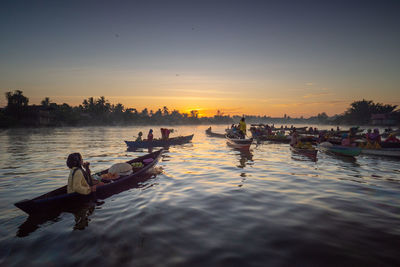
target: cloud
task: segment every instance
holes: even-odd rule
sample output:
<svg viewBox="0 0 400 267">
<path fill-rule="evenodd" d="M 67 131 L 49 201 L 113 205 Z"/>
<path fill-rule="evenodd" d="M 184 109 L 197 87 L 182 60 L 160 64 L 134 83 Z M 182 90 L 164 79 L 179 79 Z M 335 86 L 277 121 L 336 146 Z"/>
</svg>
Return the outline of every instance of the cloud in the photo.
<svg viewBox="0 0 400 267">
<path fill-rule="evenodd" d="M 312 82 L 308 82 L 304 84 L 307 86 L 313 86 L 313 83 Z"/>
</svg>

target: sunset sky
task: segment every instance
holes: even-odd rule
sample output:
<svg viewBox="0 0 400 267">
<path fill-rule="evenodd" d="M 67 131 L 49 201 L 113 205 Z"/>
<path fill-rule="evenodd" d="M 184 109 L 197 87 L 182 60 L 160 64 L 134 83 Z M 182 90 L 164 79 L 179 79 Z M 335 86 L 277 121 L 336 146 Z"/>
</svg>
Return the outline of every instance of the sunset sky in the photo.
<svg viewBox="0 0 400 267">
<path fill-rule="evenodd" d="M 366 99 L 387 104 L 400 104 L 400 1 L 267 1 L 205 1 L 31 1 L 2 1 L 0 11 L 0 87 L 1 93 L 0 106 L 6 106 L 5 92 L 20 89 L 30 100 L 29 104 L 38 104 L 47 95 L 53 102 L 79 105 L 84 98 L 104 96 L 114 104 L 119 103 L 141 110 L 146 107 L 155 110 L 164 106 L 184 112 L 194 109 L 205 115 L 214 115 L 218 109 L 229 115 L 253 114 L 273 116 L 308 116 L 323 112 L 332 115 L 343 112 L 352 101 Z"/>
</svg>

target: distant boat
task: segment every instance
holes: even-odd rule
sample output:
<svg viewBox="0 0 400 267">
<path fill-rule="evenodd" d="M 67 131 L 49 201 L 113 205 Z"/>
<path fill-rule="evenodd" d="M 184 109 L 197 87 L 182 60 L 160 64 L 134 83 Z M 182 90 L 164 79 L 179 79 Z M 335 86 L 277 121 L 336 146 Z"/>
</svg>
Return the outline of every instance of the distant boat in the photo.
<svg viewBox="0 0 400 267">
<path fill-rule="evenodd" d="M 226 135 L 225 134 L 215 133 L 211 131 L 211 127 L 206 130 L 205 131 L 208 136 L 213 137 L 221 138 L 225 138 Z"/>
<path fill-rule="evenodd" d="M 189 143 L 192 139 L 194 135 L 194 134 L 187 136 L 185 136 L 174 137 L 167 139 L 154 139 L 151 141 L 125 141 L 125 142 L 129 148 L 140 148 L 161 147 L 167 147 L 173 145 L 180 145 L 182 144 Z"/>
</svg>

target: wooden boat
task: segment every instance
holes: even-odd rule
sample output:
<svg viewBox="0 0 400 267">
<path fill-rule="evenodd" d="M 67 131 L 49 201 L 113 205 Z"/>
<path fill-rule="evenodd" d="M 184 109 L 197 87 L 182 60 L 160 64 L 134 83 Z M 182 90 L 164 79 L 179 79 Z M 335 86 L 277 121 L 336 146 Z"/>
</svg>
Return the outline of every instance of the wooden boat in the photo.
<svg viewBox="0 0 400 267">
<path fill-rule="evenodd" d="M 254 138 L 244 139 L 234 138 L 226 137 L 227 140 L 227 144 L 233 147 L 241 149 L 247 149 L 251 146 L 253 139 Z"/>
<path fill-rule="evenodd" d="M 103 181 L 108 182 L 101 186 L 98 186 L 96 192 L 93 192 L 87 195 L 83 195 L 76 193 L 67 194 L 67 185 L 42 195 L 33 199 L 23 200 L 14 204 L 17 207 L 29 214 L 42 213 L 48 212 L 55 209 L 59 209 L 62 207 L 68 207 L 95 199 L 104 199 L 113 194 L 120 192 L 120 188 L 146 174 L 149 169 L 156 165 L 160 158 L 163 150 L 162 149 L 155 152 L 127 161 L 130 164 L 137 162 L 143 162 L 143 167 L 135 171 L 131 175 L 122 176 L 118 179 Z M 108 173 L 108 169 L 107 169 L 95 174 L 100 175 Z"/>
<path fill-rule="evenodd" d="M 364 154 L 381 156 L 398 157 L 400 157 L 400 148 L 390 148 L 372 149 L 368 149 L 362 148 L 361 153 Z"/>
<path fill-rule="evenodd" d="M 260 141 L 266 141 L 278 143 L 290 143 L 291 139 L 289 136 L 285 136 L 269 135 L 260 135 L 262 136 L 258 136 L 256 139 Z"/>
<path fill-rule="evenodd" d="M 303 155 L 313 159 L 316 160 L 317 156 L 317 154 L 318 150 L 314 148 L 299 148 L 291 146 L 290 147 L 291 151 L 295 153 Z"/>
<path fill-rule="evenodd" d="M 388 142 L 382 142 L 378 144 L 383 148 L 388 148 L 395 149 L 393 148 L 400 149 L 400 143 Z"/>
<path fill-rule="evenodd" d="M 205 130 L 206 134 L 211 137 L 224 138 L 225 138 L 226 135 L 225 134 L 215 133 L 210 130 L 211 129 L 206 129 L 208 130 Z"/>
<path fill-rule="evenodd" d="M 194 135 L 193 133 L 192 135 L 186 136 L 173 137 L 166 140 L 160 139 L 154 139 L 151 141 L 125 141 L 125 142 L 129 148 L 139 148 L 160 147 L 167 147 L 173 145 L 179 145 L 187 143 L 189 143 L 192 139 Z"/>
<path fill-rule="evenodd" d="M 352 157 L 360 155 L 361 151 L 361 148 L 357 147 L 346 146 L 338 145 L 334 145 L 328 142 L 324 142 L 319 145 L 319 149 L 326 152 L 330 152 L 338 155 L 345 156 L 350 156 Z"/>
</svg>

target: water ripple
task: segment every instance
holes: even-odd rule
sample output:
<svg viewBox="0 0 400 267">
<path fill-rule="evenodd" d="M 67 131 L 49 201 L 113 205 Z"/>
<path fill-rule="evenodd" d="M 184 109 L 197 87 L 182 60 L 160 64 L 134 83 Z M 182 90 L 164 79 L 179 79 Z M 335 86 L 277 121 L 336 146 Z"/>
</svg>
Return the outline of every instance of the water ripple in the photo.
<svg viewBox="0 0 400 267">
<path fill-rule="evenodd" d="M 79 151 L 95 171 L 108 168 L 111 164 L 146 154 L 148 150 L 128 151 L 123 141 L 131 139 L 139 131 L 147 132 L 150 127 L 111 127 L 43 129 L 11 129 L 0 132 L 0 266 L 58 266 L 89 265 L 114 266 L 118 264 L 140 266 L 380 266 L 400 266 L 398 252 L 400 236 L 400 161 L 396 159 L 362 156 L 352 159 L 319 153 L 317 162 L 292 153 L 286 144 L 262 143 L 252 146 L 249 151 L 235 150 L 226 145 L 226 140 L 204 136 L 205 126 L 175 127 L 180 135 L 196 133 L 191 144 L 170 147 L 151 175 L 139 181 L 127 190 L 97 203 L 89 203 L 75 209 L 41 218 L 29 217 L 12 205 L 19 200 L 34 197 L 65 184 L 69 172 L 64 162 L 69 153 Z M 225 127 L 213 126 L 214 131 L 222 133 Z"/>
</svg>

